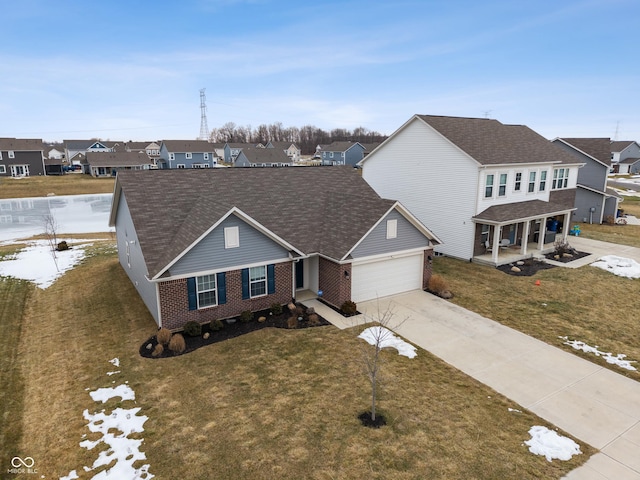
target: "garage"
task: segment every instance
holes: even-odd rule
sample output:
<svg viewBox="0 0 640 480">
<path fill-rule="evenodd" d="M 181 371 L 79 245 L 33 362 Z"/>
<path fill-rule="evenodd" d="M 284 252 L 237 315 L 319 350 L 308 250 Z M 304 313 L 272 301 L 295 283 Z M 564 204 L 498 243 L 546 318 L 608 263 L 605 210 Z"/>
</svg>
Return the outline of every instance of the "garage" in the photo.
<svg viewBox="0 0 640 480">
<path fill-rule="evenodd" d="M 398 257 L 389 257 L 366 263 L 352 264 L 352 300 L 356 303 L 382 297 L 422 288 L 423 262 L 423 252 L 414 255 Z"/>
</svg>

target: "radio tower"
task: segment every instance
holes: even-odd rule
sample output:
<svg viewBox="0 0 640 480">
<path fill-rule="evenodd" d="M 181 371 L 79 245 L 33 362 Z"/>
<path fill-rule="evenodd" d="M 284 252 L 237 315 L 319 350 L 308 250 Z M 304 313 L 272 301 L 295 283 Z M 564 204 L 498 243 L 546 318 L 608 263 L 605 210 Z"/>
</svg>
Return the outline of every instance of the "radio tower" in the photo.
<svg viewBox="0 0 640 480">
<path fill-rule="evenodd" d="M 207 122 L 206 111 L 207 110 L 206 103 L 205 88 L 200 89 L 200 102 L 201 116 L 201 120 L 199 140 L 209 141 L 209 131 Z"/>
</svg>

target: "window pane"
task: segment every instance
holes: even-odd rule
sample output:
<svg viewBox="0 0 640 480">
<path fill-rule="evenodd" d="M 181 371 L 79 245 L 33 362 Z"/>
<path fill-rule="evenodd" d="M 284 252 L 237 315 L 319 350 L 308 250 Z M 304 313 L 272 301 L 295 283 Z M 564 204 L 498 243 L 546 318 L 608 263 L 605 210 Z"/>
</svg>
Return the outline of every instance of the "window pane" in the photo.
<svg viewBox="0 0 640 480">
<path fill-rule="evenodd" d="M 250 279 L 251 281 L 255 281 L 259 280 L 266 279 L 266 268 L 265 266 L 262 266 L 258 267 L 254 267 L 250 268 Z"/>
<path fill-rule="evenodd" d="M 266 281 L 262 280 L 264 281 L 259 281 L 251 284 L 251 290 L 250 294 L 252 298 L 253 297 L 263 295 L 266 293 Z"/>
<path fill-rule="evenodd" d="M 203 307 L 216 305 L 216 292 L 214 289 L 213 291 L 203 292 L 198 294 L 199 299 L 198 303 L 199 307 Z"/>
<path fill-rule="evenodd" d="M 215 275 L 204 275 L 206 276 L 201 276 L 197 278 L 198 287 L 198 291 L 201 291 L 215 289 Z"/>
</svg>

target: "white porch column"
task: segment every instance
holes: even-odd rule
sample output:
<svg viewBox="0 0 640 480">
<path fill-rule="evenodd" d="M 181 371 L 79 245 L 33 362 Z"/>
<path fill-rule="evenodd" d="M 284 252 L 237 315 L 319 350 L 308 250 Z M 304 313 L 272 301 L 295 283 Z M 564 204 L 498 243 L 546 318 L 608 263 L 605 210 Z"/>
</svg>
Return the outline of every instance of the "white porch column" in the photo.
<svg viewBox="0 0 640 480">
<path fill-rule="evenodd" d="M 564 216 L 563 229 L 562 234 L 562 238 L 563 242 L 566 242 L 567 240 L 569 229 L 571 216 L 571 212 L 567 212 Z"/>
<path fill-rule="evenodd" d="M 521 247 L 520 251 L 521 255 L 526 255 L 527 251 L 527 247 L 528 239 L 530 232 L 530 225 L 531 221 L 526 221 L 524 224 L 524 228 L 523 230 Z"/>
<path fill-rule="evenodd" d="M 494 228 L 493 240 L 491 245 L 492 249 L 492 261 L 496 264 L 498 260 L 498 256 L 500 245 L 499 241 L 501 236 L 502 227 L 497 225 Z"/>
<path fill-rule="evenodd" d="M 538 246 L 538 250 L 542 251 L 544 246 L 544 240 L 546 233 L 546 229 L 547 217 L 543 217 L 541 221 L 541 224 L 539 233 Z"/>
</svg>

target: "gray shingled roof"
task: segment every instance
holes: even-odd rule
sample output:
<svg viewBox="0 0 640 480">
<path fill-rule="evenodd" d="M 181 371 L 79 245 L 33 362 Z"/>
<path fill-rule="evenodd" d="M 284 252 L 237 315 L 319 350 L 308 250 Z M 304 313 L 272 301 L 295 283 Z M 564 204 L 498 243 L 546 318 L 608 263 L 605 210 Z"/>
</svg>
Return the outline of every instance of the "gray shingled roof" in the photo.
<svg viewBox="0 0 640 480">
<path fill-rule="evenodd" d="M 610 138 L 562 138 L 560 139 L 598 160 L 606 165 L 611 165 Z"/>
<path fill-rule="evenodd" d="M 44 151 L 45 147 L 41 139 L 32 139 L 14 138 L 4 137 L 0 139 L 0 151 Z"/>
<path fill-rule="evenodd" d="M 185 170 L 125 171 L 118 173 L 116 190 L 121 187 L 129 207 L 149 273 L 152 277 L 156 275 L 233 207 L 238 208 L 299 250 L 307 254 L 320 253 L 335 259 L 341 259 L 393 205 L 394 201 L 381 199 L 352 167 L 300 167 L 296 168 L 280 168 Z"/>
<path fill-rule="evenodd" d="M 633 164 L 640 160 L 639 158 L 625 158 L 627 159 L 620 160 L 620 162 L 618 163 L 625 164 Z"/>
<path fill-rule="evenodd" d="M 162 142 L 166 147 L 169 152 L 177 153 L 184 153 L 186 152 L 195 153 L 214 152 L 214 145 L 204 140 L 163 140 Z"/>
<path fill-rule="evenodd" d="M 152 163 L 146 153 L 121 151 L 122 152 L 87 152 L 86 158 L 85 162 L 94 167 L 123 167 L 148 165 Z"/>
<path fill-rule="evenodd" d="M 610 145 L 610 153 L 616 152 L 620 152 L 630 145 L 631 144 L 635 142 L 631 140 L 626 140 L 628 141 L 612 141 Z"/>
<path fill-rule="evenodd" d="M 520 125 L 506 125 L 494 119 L 421 115 L 417 116 L 481 164 L 488 165 L 551 162 L 558 162 L 564 164 L 577 164 L 576 158 L 526 126 Z"/>
<path fill-rule="evenodd" d="M 495 223 L 515 222 L 516 221 L 564 212 L 568 210 L 566 205 L 556 204 L 539 200 L 533 200 L 521 202 L 492 206 L 472 218 L 477 220 Z"/>
<path fill-rule="evenodd" d="M 322 151 L 331 152 L 345 152 L 351 148 L 355 145 L 359 145 L 364 146 L 358 142 L 344 141 L 335 141 L 330 144 L 321 146 Z"/>
<path fill-rule="evenodd" d="M 256 148 L 243 148 L 242 152 L 247 158 L 249 162 L 258 164 L 265 163 L 286 163 L 291 164 L 291 160 L 282 149 L 276 148 L 262 148 L 258 147 Z"/>
</svg>

